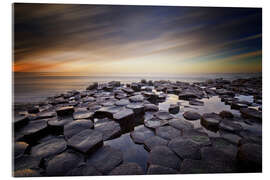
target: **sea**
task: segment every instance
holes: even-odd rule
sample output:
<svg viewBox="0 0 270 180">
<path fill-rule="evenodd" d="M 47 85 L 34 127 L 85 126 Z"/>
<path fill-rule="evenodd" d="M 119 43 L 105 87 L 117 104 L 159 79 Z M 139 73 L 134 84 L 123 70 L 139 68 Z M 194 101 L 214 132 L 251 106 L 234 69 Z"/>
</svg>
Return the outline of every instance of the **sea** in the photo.
<svg viewBox="0 0 270 180">
<path fill-rule="evenodd" d="M 151 80 L 162 80 L 179 81 L 192 83 L 197 82 L 201 82 L 210 79 L 222 78 L 228 80 L 233 80 L 241 78 L 261 77 L 263 75 L 260 73 L 228 73 L 206 74 L 192 74 L 170 75 L 136 75 L 132 74 L 118 75 L 78 75 L 66 75 L 46 73 L 14 72 L 12 77 L 13 79 L 13 103 L 17 104 L 24 103 L 31 103 L 40 102 L 44 100 L 48 97 L 52 96 L 66 92 L 70 90 L 83 90 L 92 82 L 96 82 L 103 83 L 113 81 L 120 81 L 125 84 L 125 83 L 138 82 L 142 79 Z"/>
</svg>

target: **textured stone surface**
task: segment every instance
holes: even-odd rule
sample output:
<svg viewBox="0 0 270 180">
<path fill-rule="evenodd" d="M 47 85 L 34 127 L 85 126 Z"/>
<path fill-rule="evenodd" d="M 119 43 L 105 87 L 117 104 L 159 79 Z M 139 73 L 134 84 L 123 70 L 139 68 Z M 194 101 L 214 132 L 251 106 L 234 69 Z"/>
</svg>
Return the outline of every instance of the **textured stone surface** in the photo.
<svg viewBox="0 0 270 180">
<path fill-rule="evenodd" d="M 92 121 L 90 120 L 75 120 L 77 121 L 72 121 L 64 126 L 64 134 L 67 139 L 71 138 L 74 135 L 86 129 L 89 129 L 94 127 L 94 125 Z"/>
<path fill-rule="evenodd" d="M 110 175 L 140 175 L 144 174 L 142 169 L 138 164 L 134 163 L 124 163 L 114 169 L 110 172 Z"/>
<path fill-rule="evenodd" d="M 109 146 L 104 146 L 90 156 L 87 160 L 86 163 L 89 165 L 93 165 L 97 170 L 103 174 L 107 174 L 110 172 L 116 167 L 123 161 L 123 156 L 122 152 L 118 149 L 112 148 Z"/>
<path fill-rule="evenodd" d="M 183 115 L 185 119 L 192 121 L 200 119 L 201 117 L 199 113 L 192 111 L 186 111 Z"/>
<path fill-rule="evenodd" d="M 181 134 L 182 134 L 180 130 L 177 129 L 170 126 L 162 126 L 164 127 L 160 127 L 156 128 L 156 135 L 168 140 L 171 140 L 177 137 L 181 136 Z"/>
<path fill-rule="evenodd" d="M 153 136 L 149 138 L 144 141 L 145 148 L 149 151 L 151 151 L 154 147 L 159 146 L 167 146 L 168 142 L 167 140 L 162 138 L 158 136 Z"/>
<path fill-rule="evenodd" d="M 103 136 L 103 140 L 105 140 L 103 141 L 115 138 L 121 135 L 121 129 L 120 125 L 116 122 L 112 121 L 108 121 L 108 122 L 99 123 L 95 125 L 95 130 L 102 132 Z"/>
<path fill-rule="evenodd" d="M 162 166 L 158 165 L 151 165 L 148 167 L 147 174 L 157 174 L 155 175 L 162 174 L 178 174 L 181 172 L 179 171 L 178 171 L 172 168 Z"/>
<path fill-rule="evenodd" d="M 150 153 L 147 161 L 149 165 L 158 165 L 175 169 L 175 170 L 179 170 L 182 162 L 173 151 L 171 151 L 168 147 L 164 146 L 157 146 L 153 148 Z M 167 158 L 164 158 L 165 157 Z"/>
<path fill-rule="evenodd" d="M 84 153 L 88 153 L 92 152 L 101 146 L 102 146 L 103 142 L 103 137 L 102 133 L 96 130 L 87 129 L 82 131 L 81 132 L 76 134 L 69 139 L 68 140 L 68 145 L 77 150 Z"/>
</svg>

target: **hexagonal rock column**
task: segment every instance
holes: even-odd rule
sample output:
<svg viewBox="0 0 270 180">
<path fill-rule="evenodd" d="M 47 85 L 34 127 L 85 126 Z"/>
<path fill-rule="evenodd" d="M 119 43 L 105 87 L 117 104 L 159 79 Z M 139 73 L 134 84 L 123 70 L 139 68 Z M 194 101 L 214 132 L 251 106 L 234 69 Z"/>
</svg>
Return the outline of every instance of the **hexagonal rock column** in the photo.
<svg viewBox="0 0 270 180">
<path fill-rule="evenodd" d="M 183 115 L 185 119 L 192 121 L 200 119 L 201 117 L 199 113 L 192 111 L 186 111 Z"/>
<path fill-rule="evenodd" d="M 56 111 L 57 115 L 62 116 L 69 116 L 70 115 L 71 116 L 72 115 L 74 111 L 74 107 L 72 106 L 66 106 L 64 107 L 60 107 L 56 109 Z"/>
<path fill-rule="evenodd" d="M 68 146 L 69 146 L 81 152 L 85 153 L 89 153 L 94 151 L 101 146 L 102 146 L 103 142 L 103 136 L 101 132 L 96 130 L 88 129 L 82 131 L 81 132 L 76 134 L 69 139 L 68 140 Z"/>
<path fill-rule="evenodd" d="M 44 142 L 33 147 L 32 146 L 31 152 L 30 152 L 32 156 L 37 158 L 41 160 L 53 156 L 62 152 L 67 148 L 67 144 L 65 140 L 62 138 L 53 138 Z"/>
<path fill-rule="evenodd" d="M 90 120 L 85 120 L 84 119 L 80 120 L 72 121 L 64 126 L 64 134 L 67 139 L 71 138 L 74 135 L 84 130 L 88 129 L 92 129 L 94 126 L 93 122 Z"/>
<path fill-rule="evenodd" d="M 106 145 L 104 146 L 94 153 L 87 159 L 86 163 L 93 166 L 100 172 L 103 174 L 108 174 L 123 161 L 123 153 L 119 150 Z"/>
<path fill-rule="evenodd" d="M 124 163 L 114 169 L 108 174 L 113 175 L 140 175 L 144 174 L 143 170 L 142 169 L 138 164 L 134 163 Z"/>
<path fill-rule="evenodd" d="M 98 123 L 95 125 L 95 130 L 102 132 L 103 136 L 103 140 L 106 141 L 104 140 L 109 140 L 117 137 L 121 135 L 121 128 L 119 124 L 119 123 L 112 121 L 106 121 L 108 122 Z"/>
<path fill-rule="evenodd" d="M 175 170 L 179 170 L 182 162 L 180 158 L 178 158 L 176 154 L 171 150 L 168 147 L 164 146 L 155 146 L 151 151 L 148 158 L 147 163 L 150 165 L 158 165 L 175 169 Z"/>
<path fill-rule="evenodd" d="M 66 151 L 58 155 L 57 155 L 50 160 L 49 159 L 48 164 L 46 170 L 46 174 L 49 176 L 64 176 L 68 174 L 71 170 L 75 168 L 83 161 L 83 157 L 75 153 Z"/>
<path fill-rule="evenodd" d="M 174 151 L 177 155 L 183 159 L 199 159 L 201 158 L 200 147 L 199 145 L 195 143 L 191 140 L 190 139 L 180 138 L 179 137 L 174 139 L 169 142 L 168 147 Z"/>
<path fill-rule="evenodd" d="M 182 135 L 181 131 L 170 126 L 164 126 L 156 128 L 155 133 L 156 131 L 156 135 L 161 137 L 167 140 L 171 140 Z"/>
</svg>

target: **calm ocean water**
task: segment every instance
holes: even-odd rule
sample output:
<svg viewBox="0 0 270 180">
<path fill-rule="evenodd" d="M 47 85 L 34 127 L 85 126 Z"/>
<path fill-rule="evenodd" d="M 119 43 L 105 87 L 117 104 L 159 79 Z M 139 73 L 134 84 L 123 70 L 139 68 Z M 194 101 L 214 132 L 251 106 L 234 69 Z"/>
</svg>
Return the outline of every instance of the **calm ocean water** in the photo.
<svg viewBox="0 0 270 180">
<path fill-rule="evenodd" d="M 174 81 L 193 82 L 197 82 L 204 81 L 208 79 L 221 78 L 232 80 L 240 78 L 244 78 L 255 77 L 261 76 L 261 73 L 241 74 L 206 74 L 186 75 L 164 76 L 136 76 L 132 75 L 122 76 L 89 76 L 83 75 L 77 76 L 72 76 L 50 75 L 45 73 L 41 74 L 33 73 L 13 73 L 13 89 L 14 87 L 13 95 L 15 103 L 38 102 L 43 100 L 47 97 L 51 96 L 65 92 L 69 90 L 83 90 L 87 87 L 90 82 L 107 82 L 115 80 L 120 81 L 124 83 L 137 82 L 144 78 L 148 80 L 169 80 Z"/>
</svg>

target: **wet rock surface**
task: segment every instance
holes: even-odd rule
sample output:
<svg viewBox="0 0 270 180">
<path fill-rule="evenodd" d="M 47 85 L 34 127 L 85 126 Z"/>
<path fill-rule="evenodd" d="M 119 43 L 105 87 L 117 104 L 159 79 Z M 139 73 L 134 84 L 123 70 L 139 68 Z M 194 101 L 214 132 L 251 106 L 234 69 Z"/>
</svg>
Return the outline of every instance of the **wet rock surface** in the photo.
<svg viewBox="0 0 270 180">
<path fill-rule="evenodd" d="M 91 83 L 86 90 L 80 91 L 73 90 L 48 98 L 45 102 L 14 107 L 14 176 L 20 177 L 31 176 L 63 176 L 67 175 L 80 176 L 110 175 L 162 174 L 199 173 L 262 172 L 262 95 L 261 78 L 250 78 L 230 81 L 222 79 L 214 79 L 203 82 L 188 83 L 177 81 L 149 81 L 145 80 L 128 84 L 124 84 L 118 81 L 114 81 L 107 83 Z"/>
</svg>

